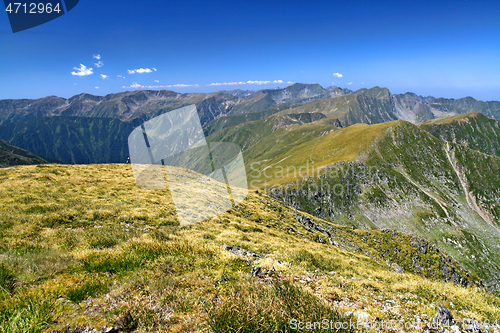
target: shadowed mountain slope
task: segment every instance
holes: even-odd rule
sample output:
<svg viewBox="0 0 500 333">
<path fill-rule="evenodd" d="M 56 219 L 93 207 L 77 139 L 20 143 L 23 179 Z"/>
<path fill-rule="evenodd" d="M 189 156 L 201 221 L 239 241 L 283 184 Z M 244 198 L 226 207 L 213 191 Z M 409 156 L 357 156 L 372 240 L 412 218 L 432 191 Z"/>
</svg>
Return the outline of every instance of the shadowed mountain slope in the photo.
<svg viewBox="0 0 500 333">
<path fill-rule="evenodd" d="M 0 167 L 6 167 L 18 165 L 26 165 L 41 164 L 54 163 L 58 161 L 52 159 L 39 156 L 30 152 L 12 145 L 8 142 L 0 140 Z"/>
</svg>

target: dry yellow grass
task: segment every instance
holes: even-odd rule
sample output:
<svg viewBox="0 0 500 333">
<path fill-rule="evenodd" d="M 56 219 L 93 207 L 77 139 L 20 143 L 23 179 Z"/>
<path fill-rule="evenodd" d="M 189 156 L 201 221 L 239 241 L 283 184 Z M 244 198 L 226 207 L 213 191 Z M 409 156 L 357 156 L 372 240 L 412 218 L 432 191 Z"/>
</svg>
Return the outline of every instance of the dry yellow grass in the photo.
<svg viewBox="0 0 500 333">
<path fill-rule="evenodd" d="M 314 317 L 315 312 L 342 321 L 339 313 L 364 311 L 373 321 L 388 320 L 414 321 L 417 316 L 430 321 L 438 304 L 449 306 L 456 317 L 493 321 L 500 317 L 500 299 L 477 287 L 463 287 L 411 273 L 397 273 L 362 242 L 363 231 L 331 225 L 343 240 L 359 247 L 359 251 L 347 251 L 335 246 L 318 242 L 318 232 L 306 228 L 295 219 L 293 210 L 265 196 L 252 192 L 241 205 L 212 219 L 185 227 L 178 227 L 173 205 L 167 191 L 141 189 L 136 186 L 129 165 L 92 165 L 70 166 L 54 165 L 17 167 L 0 170 L 0 264 L 7 281 L 13 281 L 14 288 L 0 290 L 0 332 L 48 332 L 63 329 L 66 325 L 95 327 L 110 326 L 118 322 L 137 332 L 167 331 L 171 332 L 222 331 L 228 327 L 238 330 L 284 328 L 292 316 L 303 319 Z M 224 243 L 260 254 L 260 259 L 235 255 L 220 248 Z M 259 277 L 250 276 L 250 271 L 258 265 L 264 273 Z M 295 309 L 288 312 L 284 310 L 288 305 Z M 227 317 L 231 313 L 238 313 L 237 317 Z"/>
</svg>

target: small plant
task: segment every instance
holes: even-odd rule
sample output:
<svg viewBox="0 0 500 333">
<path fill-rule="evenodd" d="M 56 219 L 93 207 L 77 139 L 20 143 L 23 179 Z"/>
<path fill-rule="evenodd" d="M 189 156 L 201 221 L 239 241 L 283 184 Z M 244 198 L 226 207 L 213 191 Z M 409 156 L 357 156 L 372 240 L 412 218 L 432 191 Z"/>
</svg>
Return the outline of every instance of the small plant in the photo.
<svg viewBox="0 0 500 333">
<path fill-rule="evenodd" d="M 11 272 L 5 265 L 1 264 L 0 265 L 0 290 L 4 290 L 8 292 L 12 292 L 14 290 L 14 286 L 15 280 L 14 276 Z"/>
<path fill-rule="evenodd" d="M 54 316 L 55 304 L 53 299 L 46 295 L 30 295 L 20 299 L 16 297 L 11 300 L 13 301 L 4 308 L 0 307 L 0 332 L 19 333 L 36 333 L 43 332 L 54 320 Z"/>
<path fill-rule="evenodd" d="M 78 303 L 87 298 L 88 297 L 93 297 L 101 293 L 105 292 L 108 288 L 107 284 L 100 281 L 95 280 L 91 280 L 83 283 L 72 288 L 66 293 L 67 298 L 73 302 Z"/>
</svg>

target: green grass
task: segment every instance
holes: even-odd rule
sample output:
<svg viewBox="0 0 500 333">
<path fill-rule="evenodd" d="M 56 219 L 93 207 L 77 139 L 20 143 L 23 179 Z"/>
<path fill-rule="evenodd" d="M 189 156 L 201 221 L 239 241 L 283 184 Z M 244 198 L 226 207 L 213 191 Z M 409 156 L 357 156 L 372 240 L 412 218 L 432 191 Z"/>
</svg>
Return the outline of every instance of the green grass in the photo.
<svg viewBox="0 0 500 333">
<path fill-rule="evenodd" d="M 217 333 L 230 332 L 294 332 L 290 323 L 294 320 L 301 322 L 320 322 L 325 318 L 334 322 L 348 322 L 350 318 L 344 318 L 326 303 L 320 300 L 308 291 L 287 281 L 278 282 L 270 286 L 249 281 L 220 294 L 216 294 L 211 301 L 206 303 L 206 310 L 208 314 L 208 324 L 212 331 Z M 313 332 L 324 332 L 325 330 L 317 327 Z M 348 332 L 348 329 L 338 331 Z"/>
<path fill-rule="evenodd" d="M 393 299 L 402 310 L 398 318 L 411 322 L 417 315 L 429 319 L 434 315 L 436 303 L 451 302 L 456 305 L 453 315 L 492 320 L 500 316 L 500 299 L 475 285 L 473 276 L 466 287 L 444 281 L 442 276 L 429 276 L 411 268 L 411 254 L 414 250 L 411 237 L 372 230 L 369 235 L 364 231 L 340 226 L 309 216 L 313 221 L 331 230 L 339 246 L 319 242 L 320 232 L 305 227 L 296 220 L 294 210 L 266 196 L 252 192 L 242 204 L 210 220 L 182 227 L 177 224 L 175 211 L 167 192 L 142 189 L 135 186 L 130 165 L 89 165 L 67 166 L 36 166 L 8 168 L 0 181 L 0 277 L 3 289 L 0 293 L 0 332 L 46 332 L 62 330 L 67 326 L 100 328 L 121 323 L 124 330 L 143 332 L 168 331 L 174 332 L 223 331 L 287 331 L 289 320 L 329 318 L 337 319 L 346 312 L 361 309 L 377 320 L 395 318 L 388 312 L 383 312 L 385 300 Z M 259 254 L 261 259 L 236 256 L 220 248 L 224 244 L 238 246 Z M 399 264 L 406 272 L 398 274 L 386 263 L 387 259 Z M 250 272 L 259 265 L 264 273 L 260 278 L 250 276 Z M 33 207 L 50 207 L 56 206 L 57 210 L 45 212 Z M 63 223 L 59 222 L 61 216 L 73 216 Z M 400 247 L 399 256 L 390 251 Z"/>
<path fill-rule="evenodd" d="M 326 166 L 342 161 L 352 161 L 369 148 L 379 136 L 381 136 L 390 128 L 398 125 L 401 121 L 396 121 L 374 125 L 358 124 L 334 131 L 321 137 L 322 132 L 329 131 L 320 127 L 314 128 L 312 123 L 309 130 L 314 136 L 305 137 L 307 141 L 291 145 L 287 150 L 287 146 L 278 146 L 273 149 L 276 154 L 270 154 L 269 158 L 258 160 L 246 160 L 249 181 L 253 188 L 269 188 L 275 185 L 286 184 L 301 179 L 304 175 L 317 176 L 323 173 Z M 296 129 L 305 132 L 305 125 Z"/>
<path fill-rule="evenodd" d="M 49 296 L 41 294 L 30 294 L 30 295 L 15 297 L 10 300 L 9 304 L 2 304 L 0 307 L 0 332 L 4 333 L 35 333 L 42 332 L 49 326 L 54 323 L 55 319 L 54 310 L 56 310 L 57 306 L 53 298 Z"/>
<path fill-rule="evenodd" d="M 96 280 L 91 279 L 90 281 L 86 281 L 82 283 L 78 284 L 74 287 L 69 289 L 66 294 L 67 298 L 72 302 L 79 303 L 88 297 L 93 297 L 99 294 L 103 293 L 108 290 L 108 285 L 102 281 Z"/>
<path fill-rule="evenodd" d="M 11 292 L 14 290 L 15 278 L 13 274 L 9 268 L 2 264 L 1 266 L 0 264 L 0 291 L 3 292 Z"/>
</svg>

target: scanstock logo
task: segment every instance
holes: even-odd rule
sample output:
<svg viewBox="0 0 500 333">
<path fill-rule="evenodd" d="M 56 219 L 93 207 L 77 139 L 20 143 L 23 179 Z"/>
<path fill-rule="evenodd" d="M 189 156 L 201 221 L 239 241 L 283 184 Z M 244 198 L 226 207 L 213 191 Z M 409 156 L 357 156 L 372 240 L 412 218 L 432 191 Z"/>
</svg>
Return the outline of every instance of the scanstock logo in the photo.
<svg viewBox="0 0 500 333">
<path fill-rule="evenodd" d="M 12 30 L 14 33 L 29 29 L 48 22 L 61 16 L 73 9 L 78 4 L 79 0 L 56 0 L 46 1 L 34 0 L 26 2 L 19 0 L 4 0 L 4 2 Z"/>
<path fill-rule="evenodd" d="M 205 137 L 195 105 L 190 105 L 161 115 L 146 122 L 132 131 L 128 139 L 130 159 L 136 184 L 140 187 L 152 190 L 165 190 L 167 196 L 170 191 L 180 225 L 187 225 L 214 217 L 230 209 L 245 199 L 248 193 L 247 178 L 243 159 L 240 147 L 234 143 L 216 142 L 209 142 Z"/>
</svg>

